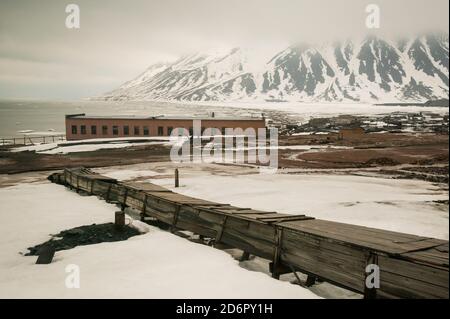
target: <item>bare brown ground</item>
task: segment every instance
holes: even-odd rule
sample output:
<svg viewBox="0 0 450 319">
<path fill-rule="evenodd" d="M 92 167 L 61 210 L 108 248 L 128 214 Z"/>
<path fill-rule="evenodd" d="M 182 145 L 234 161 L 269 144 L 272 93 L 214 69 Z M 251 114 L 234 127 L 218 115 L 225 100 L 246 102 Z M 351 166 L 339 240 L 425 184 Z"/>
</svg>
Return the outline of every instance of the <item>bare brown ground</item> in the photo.
<svg viewBox="0 0 450 319">
<path fill-rule="evenodd" d="M 138 146 L 121 149 L 107 149 L 88 152 L 82 152 L 66 154 L 49 155 L 45 154 L 38 154 L 34 152 L 21 152 L 13 153 L 6 150 L 7 149 L 0 150 L 0 174 L 12 174 L 33 171 L 55 170 L 67 167 L 77 167 L 82 166 L 91 168 L 98 167 L 135 164 L 139 163 L 169 161 L 169 148 L 161 145 L 148 145 L 146 146 Z"/>
<path fill-rule="evenodd" d="M 308 145 L 327 144 L 339 146 L 360 147 L 387 147 L 396 146 L 423 145 L 448 144 L 449 139 L 448 135 L 431 133 L 379 133 L 365 134 L 352 138 L 347 138 L 343 140 L 338 140 L 337 134 L 331 133 L 326 135 L 287 136 L 280 137 L 279 141 L 279 145 Z"/>
<path fill-rule="evenodd" d="M 283 149 L 279 149 L 279 168 L 319 169 L 366 168 L 370 167 L 391 168 L 397 166 L 399 170 L 405 164 L 423 167 L 444 166 L 448 166 L 449 158 L 448 135 L 432 134 L 385 134 L 366 134 L 352 139 L 338 140 L 336 134 L 322 135 L 280 137 L 279 146 L 294 145 L 324 145 L 353 147 L 349 149 L 339 150 L 332 149 L 304 151 Z M 34 171 L 44 171 L 61 169 L 65 167 L 73 167 L 82 166 L 91 168 L 154 162 L 169 162 L 169 147 L 161 145 L 142 145 L 121 149 L 108 149 L 59 155 L 38 154 L 33 152 L 12 153 L 5 149 L 0 149 L 0 174 L 13 174 Z M 443 176 L 443 171 L 438 173 Z"/>
<path fill-rule="evenodd" d="M 326 169 L 335 168 L 349 168 L 393 166 L 402 164 L 423 165 L 448 164 L 449 158 L 449 144 L 448 135 L 424 134 L 413 135 L 411 134 L 387 134 L 367 134 L 360 137 L 338 141 L 336 136 L 326 136 L 290 137 L 280 141 L 280 145 L 297 145 L 294 143 L 313 144 L 327 144 L 331 145 L 352 147 L 352 149 L 337 150 L 333 149 L 304 151 L 288 150 L 279 150 L 280 156 L 279 166 L 285 168 L 322 168 Z"/>
</svg>

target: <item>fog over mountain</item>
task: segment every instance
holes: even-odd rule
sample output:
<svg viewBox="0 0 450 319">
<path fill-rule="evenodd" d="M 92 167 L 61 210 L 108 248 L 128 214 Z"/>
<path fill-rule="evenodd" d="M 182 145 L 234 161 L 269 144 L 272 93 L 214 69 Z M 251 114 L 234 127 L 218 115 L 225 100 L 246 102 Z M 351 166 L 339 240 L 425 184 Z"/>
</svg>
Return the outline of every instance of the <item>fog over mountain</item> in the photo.
<svg viewBox="0 0 450 319">
<path fill-rule="evenodd" d="M 423 36 L 392 42 L 379 37 L 371 36 L 359 41 L 348 41 L 318 46 L 313 46 L 303 43 L 280 49 L 278 53 L 264 61 L 252 61 L 252 50 L 240 48 L 187 55 L 172 63 L 161 63 L 152 65 L 139 76 L 99 98 L 106 100 L 163 100 L 186 101 L 297 101 L 312 102 L 316 101 L 391 102 L 404 102 L 423 101 L 448 97 L 449 83 L 449 49 L 448 34 L 431 34 Z"/>
<path fill-rule="evenodd" d="M 124 98 L 217 99 L 272 99 L 307 100 L 322 95 L 331 99 L 334 91 L 338 99 L 347 92 L 353 98 L 365 99 L 360 92 L 367 84 L 376 96 L 385 97 L 370 81 L 361 80 L 361 74 L 371 77 L 381 73 L 359 69 L 358 54 L 370 56 L 360 39 L 369 33 L 389 44 L 389 52 L 400 55 L 399 61 L 406 75 L 387 80 L 379 80 L 384 91 L 391 87 L 390 95 L 401 86 L 408 94 L 433 95 L 439 96 L 440 84 L 430 83 L 429 78 L 447 72 L 434 62 L 423 62 L 425 71 L 413 63 L 404 48 L 419 35 L 449 31 L 449 0 L 347 0 L 343 1 L 327 0 L 195 0 L 133 1 L 110 0 L 106 1 L 76 0 L 80 13 L 80 28 L 67 28 L 66 23 L 68 2 L 56 0 L 1 0 L 0 7 L 0 98 L 39 99 L 77 99 L 98 96 L 114 90 L 155 64 L 166 61 L 165 66 L 180 70 L 180 74 L 167 70 L 153 79 L 152 86 L 136 88 L 128 92 L 115 91 L 110 98 L 117 99 L 123 92 Z M 368 5 L 379 7 L 379 29 L 367 26 Z M 316 68 L 317 59 L 325 61 L 336 76 L 320 74 Z M 437 54 L 444 54 L 432 43 L 412 50 L 426 60 L 430 50 L 419 53 L 430 45 Z M 170 90 L 156 84 L 165 77 L 178 84 Z M 181 74 L 183 69 L 196 71 L 202 74 L 199 79 Z M 333 54 L 336 47 L 344 48 L 348 45 L 346 56 Z M 422 79 L 422 75 L 413 74 L 414 82 L 409 81 L 415 68 L 428 77 Z M 353 77 L 362 88 L 352 92 Z M 391 62 L 385 61 L 378 66 L 388 70 Z M 294 68 L 297 63 L 305 69 L 297 72 Z M 405 37 L 403 41 L 389 41 L 400 36 Z M 277 64 L 289 59 L 285 67 Z M 223 49 L 210 52 L 210 48 L 228 48 Z M 185 60 L 175 62 L 182 55 Z"/>
</svg>

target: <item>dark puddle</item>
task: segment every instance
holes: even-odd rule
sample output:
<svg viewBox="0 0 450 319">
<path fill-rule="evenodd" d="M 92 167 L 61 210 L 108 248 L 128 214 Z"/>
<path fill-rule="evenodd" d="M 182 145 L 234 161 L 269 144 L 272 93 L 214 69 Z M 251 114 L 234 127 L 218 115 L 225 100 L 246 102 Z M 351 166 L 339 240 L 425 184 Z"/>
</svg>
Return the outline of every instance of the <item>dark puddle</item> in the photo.
<svg viewBox="0 0 450 319">
<path fill-rule="evenodd" d="M 28 248 L 29 252 L 25 256 L 38 256 L 42 250 L 43 251 L 50 249 L 57 251 L 71 249 L 77 246 L 80 246 L 96 244 L 104 242 L 111 242 L 127 240 L 129 238 L 140 234 L 140 232 L 133 228 L 126 226 L 120 229 L 116 227 L 113 223 L 107 223 L 105 224 L 93 224 L 91 225 L 78 227 L 62 231 L 58 234 L 52 235 L 52 239 L 36 246 Z"/>
</svg>

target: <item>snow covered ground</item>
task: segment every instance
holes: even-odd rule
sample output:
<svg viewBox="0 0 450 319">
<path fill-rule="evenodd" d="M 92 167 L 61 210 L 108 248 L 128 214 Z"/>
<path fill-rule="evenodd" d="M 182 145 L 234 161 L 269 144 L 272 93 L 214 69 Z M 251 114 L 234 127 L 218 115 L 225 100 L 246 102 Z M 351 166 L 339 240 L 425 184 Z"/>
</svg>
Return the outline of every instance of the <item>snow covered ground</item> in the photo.
<svg viewBox="0 0 450 319">
<path fill-rule="evenodd" d="M 30 145 L 18 147 L 11 149 L 11 152 L 20 152 L 29 151 L 44 154 L 63 154 L 93 151 L 104 149 L 115 149 L 143 145 L 163 145 L 170 146 L 180 142 L 177 138 L 170 139 L 170 137 L 155 137 L 153 138 L 131 138 L 123 139 L 119 138 L 107 139 L 95 139 L 71 141 L 51 143 Z M 258 149 L 263 150 L 268 149 L 293 150 L 316 151 L 326 149 L 351 149 L 351 147 L 326 145 L 291 145 L 287 146 L 279 146 L 263 147 L 265 146 L 252 147 L 232 148 L 238 151 L 254 149 Z M 211 145 L 212 143 L 207 144 Z"/>
<path fill-rule="evenodd" d="M 207 246 L 196 244 L 171 234 L 149 226 L 146 234 L 130 238 L 126 241 L 76 247 L 70 250 L 57 252 L 52 263 L 48 265 L 35 265 L 36 257 L 22 255 L 18 252 L 26 252 L 26 248 L 46 241 L 50 238 L 49 234 L 54 234 L 66 229 L 82 225 L 110 222 L 113 220 L 116 207 L 94 197 L 83 197 L 60 186 L 47 183 L 32 183 L 0 188 L 0 298 L 318 298 L 314 293 L 297 285 L 275 280 L 260 272 L 253 272 L 243 268 L 227 253 Z M 67 265 L 78 265 L 80 270 L 80 288 L 66 288 L 65 283 L 67 275 L 66 270 Z M 134 225 L 143 224 L 133 220 Z"/>
<path fill-rule="evenodd" d="M 361 103 L 312 103 L 290 102 L 246 102 L 242 101 L 224 102 L 209 102 L 183 102 L 183 104 L 194 105 L 199 105 L 223 107 L 227 107 L 235 109 L 246 109 L 265 110 L 282 111 L 294 114 L 300 115 L 306 120 L 314 117 L 323 117 L 336 116 L 344 114 L 359 115 L 371 115 L 388 114 L 396 112 L 406 112 L 410 113 L 429 112 L 440 114 L 449 114 L 448 108 L 444 107 L 407 106 L 397 106 L 377 105 Z"/>
<path fill-rule="evenodd" d="M 70 153 L 94 151 L 102 149 L 112 149 L 123 148 L 141 145 L 164 145 L 168 143 L 167 141 L 160 141 L 165 138 L 129 138 L 125 139 L 115 138 L 113 139 L 93 139 L 81 141 L 73 141 L 61 142 L 42 144 L 38 144 L 14 148 L 10 151 L 14 152 L 33 151 L 37 153 L 48 154 L 66 154 Z"/>
<path fill-rule="evenodd" d="M 33 177 L 21 176 L 13 180 L 0 178 L 7 187 L 0 188 L 0 297 L 14 297 L 85 298 L 89 297 L 138 298 L 277 298 L 359 297 L 324 282 L 308 289 L 287 282 L 294 279 L 293 275 L 284 275 L 281 281 L 273 280 L 268 274 L 267 261 L 257 258 L 240 263 L 234 260 L 230 251 L 225 252 L 195 243 L 133 220 L 133 225 L 149 229 L 146 234 L 130 238 L 126 241 L 84 246 L 56 253 L 53 263 L 49 265 L 35 265 L 36 257 L 26 257 L 20 254 L 26 252 L 26 248 L 47 241 L 51 235 L 72 227 L 113 221 L 116 207 L 94 197 L 83 197 L 60 186 L 44 182 L 41 175 Z M 428 182 L 330 174 L 281 174 L 269 175 L 257 174 L 256 168 L 210 164 L 149 163 L 95 169 L 100 173 L 122 180 L 146 179 L 181 193 L 205 199 L 263 210 L 294 214 L 303 213 L 320 218 L 445 239 L 449 238 L 448 207 L 432 201 L 448 199 L 448 192 Z M 74 264 L 80 267 L 81 288 L 69 289 L 65 287 L 66 265 Z M 181 187 L 173 189 L 173 170 L 176 166 L 180 169 Z"/>
<path fill-rule="evenodd" d="M 184 177 L 181 170 L 180 188 L 173 189 L 173 178 L 157 179 L 151 179 L 152 182 L 172 189 L 177 192 L 204 199 L 268 211 L 276 211 L 282 213 L 305 214 L 318 218 L 419 235 L 445 239 L 449 238 L 448 206 L 437 205 L 431 201 L 448 199 L 448 193 L 427 182 L 412 180 L 404 180 L 386 179 L 373 177 L 315 174 L 277 174 L 273 175 L 255 174 L 240 176 L 222 176 L 206 174 L 199 176 L 190 176 Z"/>
<path fill-rule="evenodd" d="M 65 132 L 52 130 L 52 129 L 47 130 L 49 131 L 42 131 L 26 130 L 22 130 L 17 132 L 29 137 L 42 136 L 56 136 L 65 135 Z"/>
</svg>

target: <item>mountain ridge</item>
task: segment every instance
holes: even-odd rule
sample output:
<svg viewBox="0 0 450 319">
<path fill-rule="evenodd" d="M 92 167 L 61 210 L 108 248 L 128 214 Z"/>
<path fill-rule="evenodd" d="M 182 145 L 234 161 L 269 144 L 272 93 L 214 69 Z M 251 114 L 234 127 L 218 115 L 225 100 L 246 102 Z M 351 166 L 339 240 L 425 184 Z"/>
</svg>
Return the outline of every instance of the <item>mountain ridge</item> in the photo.
<svg viewBox="0 0 450 319">
<path fill-rule="evenodd" d="M 313 46 L 303 43 L 295 44 L 281 50 L 276 54 L 261 63 L 254 64 L 245 49 L 237 48 L 211 53 L 200 53 L 184 56 L 172 63 L 160 63 L 152 65 L 137 77 L 125 83 L 118 88 L 95 99 L 120 101 L 135 100 L 195 101 L 287 101 L 310 102 L 361 102 L 378 103 L 401 102 L 420 102 L 448 98 L 449 84 L 448 34 L 432 34 L 395 42 L 373 36 L 367 37 L 360 41 L 349 40 L 321 46 Z"/>
</svg>

